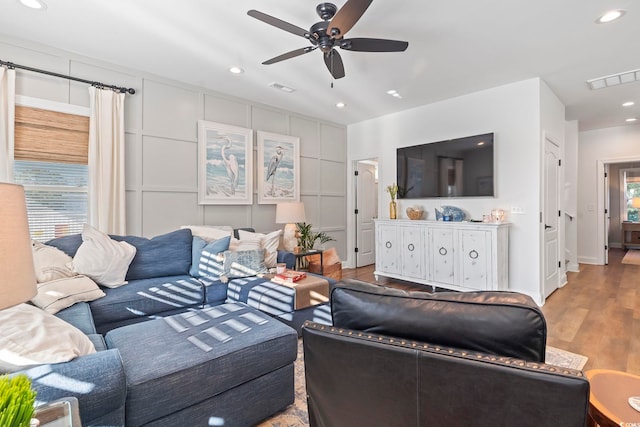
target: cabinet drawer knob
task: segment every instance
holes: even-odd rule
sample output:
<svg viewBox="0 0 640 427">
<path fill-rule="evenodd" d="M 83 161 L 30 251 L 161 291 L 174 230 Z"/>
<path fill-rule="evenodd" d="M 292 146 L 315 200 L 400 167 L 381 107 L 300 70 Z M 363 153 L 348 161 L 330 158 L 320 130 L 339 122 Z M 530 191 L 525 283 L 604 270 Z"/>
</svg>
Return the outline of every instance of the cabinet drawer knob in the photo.
<svg viewBox="0 0 640 427">
<path fill-rule="evenodd" d="M 469 257 L 472 259 L 477 259 L 479 255 L 477 251 L 475 250 L 471 250 L 469 253 Z"/>
<path fill-rule="evenodd" d="M 409 244 L 408 247 L 407 247 L 409 251 L 414 251 L 415 247 L 413 244 Z"/>
<path fill-rule="evenodd" d="M 442 246 L 439 250 L 439 254 L 445 256 L 443 255 L 447 255 L 447 249 L 443 247 Z"/>
<path fill-rule="evenodd" d="M 390 249 L 392 246 L 391 242 L 389 241 L 388 240 L 385 244 L 386 248 Z"/>
</svg>

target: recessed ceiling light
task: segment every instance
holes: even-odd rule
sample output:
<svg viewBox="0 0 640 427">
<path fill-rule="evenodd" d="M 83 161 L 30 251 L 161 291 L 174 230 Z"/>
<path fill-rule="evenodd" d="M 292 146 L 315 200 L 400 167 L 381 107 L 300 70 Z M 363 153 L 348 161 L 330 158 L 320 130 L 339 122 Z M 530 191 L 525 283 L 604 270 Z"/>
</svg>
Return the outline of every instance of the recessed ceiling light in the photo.
<svg viewBox="0 0 640 427">
<path fill-rule="evenodd" d="M 638 120 L 637 118 L 630 118 L 626 119 L 626 122 L 634 122 Z"/>
<path fill-rule="evenodd" d="M 402 96 L 395 90 L 388 90 L 386 93 L 394 97 L 398 98 L 402 98 Z"/>
<path fill-rule="evenodd" d="M 295 92 L 295 89 L 275 82 L 273 82 L 269 84 L 270 87 L 283 91 L 287 93 L 291 93 Z"/>
<path fill-rule="evenodd" d="M 625 102 L 621 105 L 624 107 L 629 107 L 635 105 L 635 102 L 631 101 L 627 101 L 629 102 Z"/>
<path fill-rule="evenodd" d="M 336 102 L 336 107 L 342 109 L 340 108 L 345 108 L 346 106 L 347 105 L 343 102 L 338 102 L 337 104 Z"/>
<path fill-rule="evenodd" d="M 230 73 L 235 74 L 240 74 L 244 73 L 244 69 L 241 68 L 237 66 L 231 66 L 228 70 Z"/>
<path fill-rule="evenodd" d="M 41 0 L 18 0 L 21 4 L 31 9 L 44 10 L 47 8 L 46 4 Z"/>
<path fill-rule="evenodd" d="M 623 10 L 612 10 L 607 12 L 597 19 L 595 22 L 600 24 L 605 23 L 609 23 L 614 21 L 622 17 L 627 12 Z"/>
</svg>

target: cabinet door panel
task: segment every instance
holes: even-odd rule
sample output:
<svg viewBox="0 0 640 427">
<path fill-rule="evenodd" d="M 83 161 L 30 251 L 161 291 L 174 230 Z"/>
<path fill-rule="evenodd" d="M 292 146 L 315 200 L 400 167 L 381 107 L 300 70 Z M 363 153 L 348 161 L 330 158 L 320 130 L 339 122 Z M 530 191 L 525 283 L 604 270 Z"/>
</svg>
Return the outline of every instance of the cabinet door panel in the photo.
<svg viewBox="0 0 640 427">
<path fill-rule="evenodd" d="M 490 234 L 484 231 L 463 230 L 460 234 L 461 260 L 461 279 L 460 286 L 473 289 L 486 290 L 490 282 L 491 242 Z"/>
<path fill-rule="evenodd" d="M 376 255 L 378 260 L 376 268 L 379 268 L 381 271 L 394 274 L 399 273 L 398 256 L 400 244 L 397 234 L 397 227 L 391 226 L 387 226 L 381 225 L 379 229 L 377 249 Z"/>
<path fill-rule="evenodd" d="M 454 256 L 454 229 L 431 229 L 429 232 L 430 236 L 431 260 L 431 280 L 445 284 L 454 284 L 455 279 L 454 274 L 455 269 Z"/>
<path fill-rule="evenodd" d="M 401 238 L 402 246 L 399 252 L 400 254 L 401 271 L 404 276 L 416 278 L 423 278 L 424 266 L 424 242 L 422 228 L 420 227 L 401 227 Z"/>
</svg>

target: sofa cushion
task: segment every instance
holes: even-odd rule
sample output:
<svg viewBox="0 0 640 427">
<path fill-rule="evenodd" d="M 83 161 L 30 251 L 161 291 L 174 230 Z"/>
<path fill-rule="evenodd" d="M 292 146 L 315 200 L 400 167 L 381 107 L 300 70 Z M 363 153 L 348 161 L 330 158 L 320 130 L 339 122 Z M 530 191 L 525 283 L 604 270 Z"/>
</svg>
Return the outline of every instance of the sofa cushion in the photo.
<svg viewBox="0 0 640 427">
<path fill-rule="evenodd" d="M 203 285 L 196 279 L 187 275 L 151 278 L 130 281 L 126 286 L 116 289 L 104 289 L 106 296 L 89 303 L 92 311 L 97 330 L 102 333 L 104 330 L 103 326 L 112 323 L 159 314 L 164 312 L 198 306 L 204 301 L 204 294 Z"/>
<path fill-rule="evenodd" d="M 124 285 L 127 282 L 125 278 L 129 267 L 136 253 L 136 248 L 128 243 L 114 240 L 107 235 L 92 227 L 84 223 L 82 237 L 83 241 L 73 258 L 72 264 L 72 268 L 74 272 L 88 276 L 100 285 L 113 288 Z"/>
<path fill-rule="evenodd" d="M 152 425 L 154 421 L 229 390 L 293 363 L 297 352 L 297 336 L 294 330 L 260 312 L 239 304 L 225 304 L 218 306 L 127 326 L 110 331 L 106 336 L 108 347 L 120 349 L 127 380 L 126 426 Z"/>
<path fill-rule="evenodd" d="M 20 304 L 0 311 L 0 371 L 6 371 L 38 364 L 45 364 L 67 362 L 79 356 L 95 353 L 95 348 L 87 336 L 76 328 L 62 320 L 36 307 L 26 304 Z"/>
<path fill-rule="evenodd" d="M 418 291 L 405 291 L 353 280 L 338 283 L 333 290 L 331 300 L 334 326 L 421 341 L 428 343 L 484 352 L 496 355 L 514 357 L 537 362 L 544 362 L 546 342 L 546 323 L 542 312 L 529 296 L 513 292 L 449 292 L 432 294 Z"/>
<path fill-rule="evenodd" d="M 222 257 L 217 257 L 216 255 L 229 249 L 229 246 L 231 235 L 209 242 L 197 236 L 193 236 L 192 247 L 192 262 L 189 274 L 194 277 L 199 277 L 206 276 L 212 278 L 217 278 L 222 274 L 223 270 Z"/>
<path fill-rule="evenodd" d="M 42 283 L 38 283 L 36 296 L 31 301 L 32 303 L 49 313 L 54 314 L 61 310 L 71 306 L 79 302 L 91 301 L 103 297 L 104 293 L 93 280 L 86 276 L 82 275 L 78 275 L 73 277 L 67 277 Z"/>
<path fill-rule="evenodd" d="M 257 242 L 259 248 L 264 250 L 264 262 L 268 268 L 275 267 L 277 262 L 277 251 L 279 246 L 280 238 L 282 234 L 282 230 L 277 230 L 267 234 L 250 232 L 243 230 L 239 230 L 240 242 L 242 247 L 242 241 Z"/>
<path fill-rule="evenodd" d="M 111 236 L 113 240 L 126 242 L 136 247 L 136 253 L 130 265 L 126 275 L 126 280 L 133 280 L 169 276 L 185 275 L 189 273 L 189 269 L 191 265 L 192 249 L 192 235 L 190 229 L 181 229 L 149 239 L 135 236 Z"/>
<path fill-rule="evenodd" d="M 77 328 L 86 335 L 96 334 L 96 330 L 89 304 L 86 302 L 79 302 L 70 307 L 60 311 L 55 316 Z"/>
<path fill-rule="evenodd" d="M 223 274 L 228 278 L 253 276 L 260 273 L 267 273 L 268 269 L 264 262 L 264 251 L 260 249 L 255 250 L 248 250 L 234 251 L 228 250 L 223 252 Z"/>
<path fill-rule="evenodd" d="M 37 282 L 41 283 L 62 278 L 71 277 L 77 274 L 69 266 L 72 260 L 71 257 L 59 249 L 36 241 L 32 241 L 32 251 Z"/>
<path fill-rule="evenodd" d="M 74 257 L 78 249 L 82 243 L 82 238 L 81 234 L 73 234 L 71 235 L 65 236 L 52 239 L 44 243 L 46 244 L 55 247 L 61 250 L 69 256 Z"/>
</svg>

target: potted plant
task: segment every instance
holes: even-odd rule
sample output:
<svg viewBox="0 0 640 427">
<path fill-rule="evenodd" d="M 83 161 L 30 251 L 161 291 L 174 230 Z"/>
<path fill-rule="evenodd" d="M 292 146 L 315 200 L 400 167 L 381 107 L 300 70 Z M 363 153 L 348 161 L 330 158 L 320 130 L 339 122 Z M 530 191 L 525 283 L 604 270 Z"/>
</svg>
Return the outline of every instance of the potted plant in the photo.
<svg viewBox="0 0 640 427">
<path fill-rule="evenodd" d="M 10 377 L 6 375 L 0 376 L 0 426 L 5 427 L 30 427 L 33 415 L 36 392 L 32 390 L 30 378 L 23 374 Z"/>
<path fill-rule="evenodd" d="M 316 232 L 312 231 L 312 224 L 308 224 L 304 222 L 296 224 L 298 229 L 298 246 L 305 252 L 314 249 L 316 243 L 319 239 L 321 245 L 330 241 L 334 241 L 334 239 L 324 232 Z"/>
<path fill-rule="evenodd" d="M 397 217 L 397 205 L 395 201 L 396 196 L 398 192 L 398 185 L 395 183 L 391 184 L 386 187 L 386 191 L 390 194 L 391 199 L 390 206 L 390 219 L 396 219 Z"/>
</svg>

